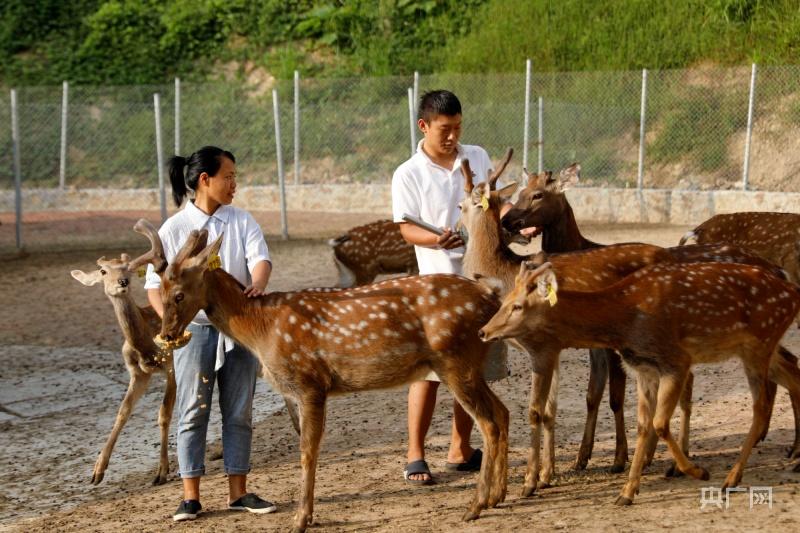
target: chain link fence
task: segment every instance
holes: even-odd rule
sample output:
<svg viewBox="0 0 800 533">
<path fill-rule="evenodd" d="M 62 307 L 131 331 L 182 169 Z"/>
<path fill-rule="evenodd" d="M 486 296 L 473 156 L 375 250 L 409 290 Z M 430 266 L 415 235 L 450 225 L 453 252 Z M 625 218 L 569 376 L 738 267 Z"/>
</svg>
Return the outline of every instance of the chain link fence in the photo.
<svg viewBox="0 0 800 533">
<path fill-rule="evenodd" d="M 281 147 L 287 183 L 389 183 L 394 169 L 408 157 L 420 132 L 410 132 L 408 89 L 416 84 L 411 76 L 375 78 L 305 79 L 299 80 L 299 116 L 295 116 L 293 80 L 257 85 L 243 83 L 173 84 L 127 87 L 68 86 L 65 113 L 63 87 L 25 87 L 17 89 L 21 181 L 26 200 L 22 207 L 28 246 L 36 244 L 35 222 L 64 225 L 55 193 L 59 188 L 144 190 L 158 187 L 153 94 L 159 93 L 164 156 L 174 154 L 178 145 L 183 156 L 208 143 L 223 146 L 236 153 L 241 185 L 267 185 L 279 183 L 273 107 L 273 88 L 280 96 Z M 468 75 L 440 74 L 419 76 L 417 92 L 446 87 L 460 96 L 464 111 L 462 142 L 483 145 L 496 161 L 511 146 L 516 154 L 507 173 L 512 177 L 520 176 L 522 167 L 556 170 L 577 160 L 582 166 L 582 186 L 635 187 L 658 188 L 720 189 L 742 188 L 745 166 L 745 147 L 750 133 L 749 189 L 800 191 L 800 66 L 757 68 L 750 130 L 748 124 L 752 70 L 748 67 L 648 71 L 643 85 L 643 72 L 534 73 L 527 81 L 525 73 Z M 14 248 L 14 179 L 9 90 L 2 91 L 0 103 L 0 249 Z M 527 162 L 524 158 L 526 83 L 530 85 Z M 65 233 L 64 246 L 69 246 L 77 236 Z M 299 145 L 295 154 L 295 125 L 299 122 Z M 644 119 L 644 143 L 639 143 Z"/>
</svg>

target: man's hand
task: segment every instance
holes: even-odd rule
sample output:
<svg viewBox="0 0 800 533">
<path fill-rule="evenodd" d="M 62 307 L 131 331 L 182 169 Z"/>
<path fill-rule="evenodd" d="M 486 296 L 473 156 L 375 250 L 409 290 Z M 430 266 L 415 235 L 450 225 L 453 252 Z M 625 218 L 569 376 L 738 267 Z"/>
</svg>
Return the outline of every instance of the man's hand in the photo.
<svg viewBox="0 0 800 533">
<path fill-rule="evenodd" d="M 437 242 L 438 247 L 449 250 L 454 248 L 463 247 L 464 243 L 459 233 L 454 233 L 451 228 L 445 228 L 444 233 L 438 237 Z"/>
</svg>

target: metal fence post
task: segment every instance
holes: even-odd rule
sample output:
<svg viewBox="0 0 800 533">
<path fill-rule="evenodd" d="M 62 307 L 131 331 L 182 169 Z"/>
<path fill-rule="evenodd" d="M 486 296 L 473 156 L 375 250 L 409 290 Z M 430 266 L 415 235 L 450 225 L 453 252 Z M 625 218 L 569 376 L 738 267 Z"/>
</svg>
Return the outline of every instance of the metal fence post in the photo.
<svg viewBox="0 0 800 533">
<path fill-rule="evenodd" d="M 530 120 L 530 100 L 531 78 L 531 60 L 527 58 L 526 63 L 525 92 L 524 113 L 523 149 L 523 168 L 527 170 L 528 164 L 529 132 Z"/>
<path fill-rule="evenodd" d="M 279 111 L 279 102 L 277 89 L 272 89 L 273 101 L 274 123 L 275 130 L 276 154 L 279 180 L 281 232 L 283 241 L 288 239 L 288 226 L 286 209 L 285 186 L 285 180 L 282 156 Z"/>
<path fill-rule="evenodd" d="M 62 102 L 61 125 L 60 167 L 59 178 L 59 188 L 64 190 L 66 177 L 67 135 L 68 105 L 68 89 L 69 85 L 67 81 L 64 81 L 62 85 Z"/>
<path fill-rule="evenodd" d="M 181 143 L 180 130 L 180 102 L 181 90 L 180 79 L 176 76 L 174 83 L 174 105 L 175 109 L 174 126 L 174 155 L 180 155 L 180 147 Z"/>
<path fill-rule="evenodd" d="M 162 224 L 167 218 L 165 188 L 163 171 L 164 169 L 162 137 L 161 134 L 161 118 L 160 97 L 159 93 L 154 93 L 154 100 L 155 127 L 156 139 L 156 149 L 158 173 L 158 182 L 160 206 Z"/>
<path fill-rule="evenodd" d="M 749 172 L 750 160 L 751 142 L 753 122 L 754 106 L 757 65 L 753 62 L 751 71 L 750 88 L 748 108 L 747 128 L 746 137 L 744 158 L 743 167 L 743 190 L 747 190 L 749 183 Z"/>
<path fill-rule="evenodd" d="M 294 181 L 295 185 L 299 185 L 300 175 L 300 96 L 299 71 L 295 70 L 294 73 Z"/>
<path fill-rule="evenodd" d="M 414 100 L 413 88 L 409 86 L 408 91 L 408 105 L 409 121 L 410 143 L 410 152 L 412 157 L 415 152 L 416 148 L 415 129 L 415 115 L 414 111 L 415 107 Z"/>
<path fill-rule="evenodd" d="M 640 138 L 638 162 L 637 188 L 641 191 L 643 188 L 643 172 L 645 149 L 645 133 L 646 129 L 645 124 L 647 93 L 647 69 L 643 69 L 642 74 L 641 104 L 640 113 Z"/>
<path fill-rule="evenodd" d="M 15 182 L 15 228 L 16 246 L 18 251 L 22 251 L 23 247 L 21 230 L 22 218 L 21 176 L 20 151 L 20 143 L 17 98 L 17 94 L 16 89 L 11 89 L 10 93 L 11 103 L 11 117 L 12 139 L 13 163 Z"/>
<path fill-rule="evenodd" d="M 419 71 L 414 71 L 413 91 L 414 111 L 414 115 L 416 119 L 416 116 L 418 111 L 419 93 Z"/>
<path fill-rule="evenodd" d="M 537 172 L 539 173 L 543 172 L 543 97 L 539 96 L 538 99 L 538 136 L 537 140 L 538 152 L 538 168 Z"/>
</svg>

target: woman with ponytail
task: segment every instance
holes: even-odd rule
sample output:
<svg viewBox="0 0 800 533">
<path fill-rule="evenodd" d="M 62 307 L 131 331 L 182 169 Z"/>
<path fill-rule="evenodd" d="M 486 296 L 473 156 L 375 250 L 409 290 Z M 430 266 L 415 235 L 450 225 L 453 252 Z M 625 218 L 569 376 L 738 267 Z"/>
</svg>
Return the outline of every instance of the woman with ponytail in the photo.
<svg viewBox="0 0 800 533">
<path fill-rule="evenodd" d="M 200 511 L 200 478 L 205 472 L 206 437 L 214 384 L 218 384 L 223 425 L 222 430 L 224 468 L 229 480 L 228 509 L 266 514 L 276 510 L 276 506 L 247 491 L 246 483 L 249 470 L 252 433 L 252 404 L 259 364 L 256 358 L 213 327 L 204 312 L 200 311 L 186 329 L 193 334 L 188 344 L 173 353 L 179 415 L 177 433 L 179 471 L 183 484 L 183 499 L 173 517 L 175 521 L 194 519 Z M 187 195 L 191 197 L 183 209 L 168 219 L 159 231 L 167 261 L 171 262 L 192 231 L 207 229 L 209 242 L 224 234 L 219 254 L 222 268 L 245 286 L 244 293 L 251 298 L 264 295 L 271 272 L 271 265 L 267 245 L 260 227 L 249 213 L 230 205 L 236 191 L 236 168 L 234 154 L 213 146 L 206 146 L 187 157 L 173 156 L 168 163 L 172 194 L 176 206 L 180 207 Z M 149 300 L 159 316 L 163 316 L 163 304 L 159 295 L 160 279 L 150 265 L 145 286 Z"/>
</svg>

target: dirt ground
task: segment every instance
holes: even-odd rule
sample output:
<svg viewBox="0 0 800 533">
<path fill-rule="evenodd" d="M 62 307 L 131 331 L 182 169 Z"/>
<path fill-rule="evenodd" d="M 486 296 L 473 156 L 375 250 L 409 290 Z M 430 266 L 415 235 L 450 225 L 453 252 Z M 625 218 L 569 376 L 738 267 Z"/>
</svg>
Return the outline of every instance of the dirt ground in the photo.
<svg viewBox="0 0 800 533">
<path fill-rule="evenodd" d="M 0 429 L 0 531 L 160 531 L 169 528 L 182 531 L 276 531 L 289 529 L 299 493 L 300 471 L 297 439 L 279 399 L 262 383 L 257 392 L 250 489 L 277 503 L 278 513 L 261 516 L 226 512 L 226 480 L 215 452 L 219 450 L 219 416 L 213 412 L 202 500 L 205 512 L 193 523 L 172 524 L 171 515 L 180 500 L 173 436 L 170 451 L 172 472 L 167 485 L 150 486 L 158 461 L 157 409 L 164 381 L 156 377 L 119 439 L 104 481 L 96 487 L 89 484 L 94 461 L 108 434 L 128 379 L 119 354 L 120 332 L 101 287 L 84 287 L 69 276 L 70 269 L 90 270 L 99 255 L 114 256 L 125 250 L 107 249 L 31 256 L 0 261 Z M 768 437 L 751 456 L 742 487 L 772 487 L 772 505 L 750 506 L 748 493 L 732 493 L 729 508 L 701 507 L 701 487 L 719 487 L 734 460 L 751 420 L 750 395 L 738 362 L 696 368 L 691 444 L 693 456 L 712 473 L 710 482 L 662 477 L 670 457 L 660 444 L 654 464 L 645 471 L 641 491 L 633 506 L 622 508 L 612 505 L 626 477 L 608 473 L 613 459 L 613 418 L 605 400 L 599 417 L 594 454 L 585 472 L 571 470 L 583 430 L 589 354 L 573 349 L 562 354 L 557 440 L 557 474 L 554 486 L 525 499 L 519 498 L 528 443 L 527 406 L 530 364 L 520 352 L 511 351 L 512 376 L 492 386 L 510 410 L 512 417 L 508 498 L 472 524 L 459 521 L 474 492 L 476 475 L 444 472 L 452 397 L 442 391 L 429 435 L 428 460 L 438 484 L 428 487 L 410 487 L 402 479 L 406 440 L 406 390 L 379 391 L 335 398 L 329 403 L 327 428 L 316 479 L 315 531 L 510 531 L 540 529 L 650 531 L 672 526 L 684 530 L 797 530 L 800 522 L 800 478 L 784 455 L 794 431 L 788 394 L 779 392 Z M 275 269 L 270 288 L 280 290 L 335 284 L 336 273 L 325 238 L 376 216 L 313 216 L 295 218 L 296 233 L 307 238 L 285 242 L 267 233 Z M 600 242 L 642 241 L 672 246 L 687 227 L 612 226 L 583 227 L 587 236 Z M 631 450 L 636 437 L 634 384 L 629 380 L 625 413 Z M 800 353 L 800 335 L 792 329 L 784 344 Z M 262 224 L 275 229 L 275 214 L 264 214 Z M 145 300 L 139 283 L 136 299 Z"/>
</svg>

